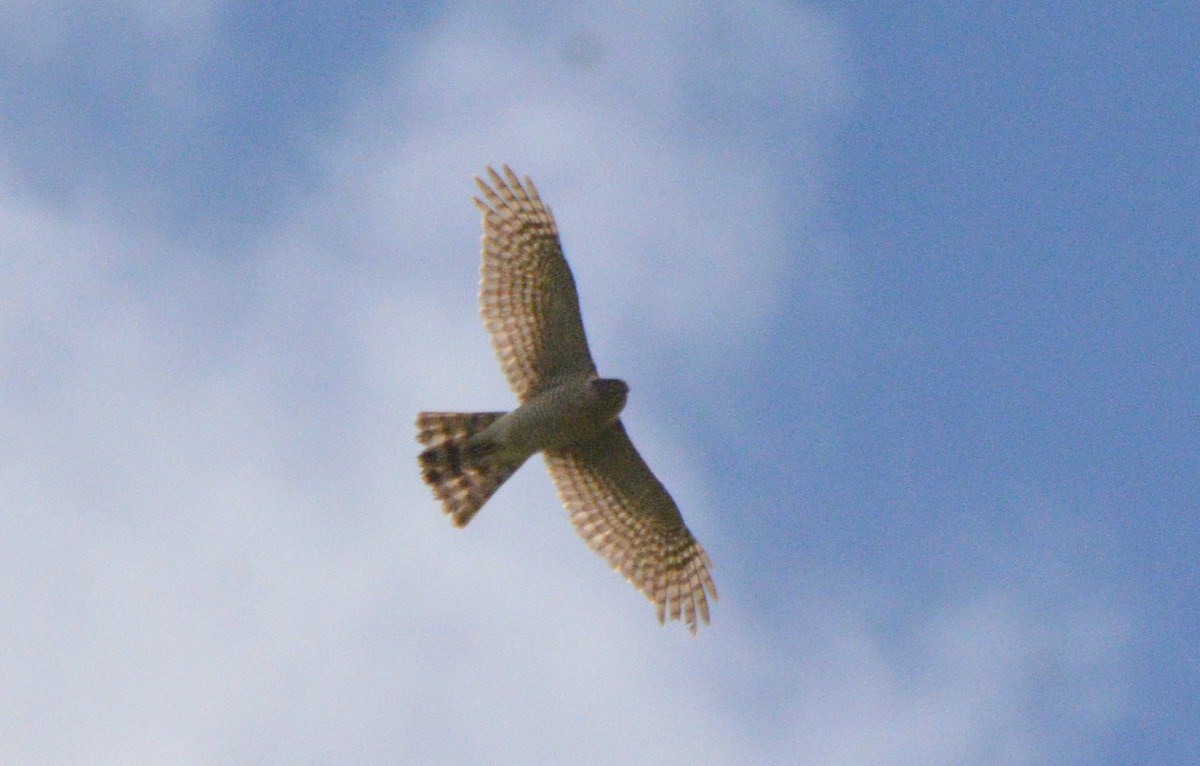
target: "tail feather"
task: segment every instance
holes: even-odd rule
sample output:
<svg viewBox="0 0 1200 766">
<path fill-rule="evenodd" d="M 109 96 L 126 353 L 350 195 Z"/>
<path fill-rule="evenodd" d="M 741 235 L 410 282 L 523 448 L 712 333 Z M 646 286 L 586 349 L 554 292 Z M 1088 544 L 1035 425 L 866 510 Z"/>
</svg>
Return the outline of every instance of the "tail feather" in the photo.
<svg viewBox="0 0 1200 766">
<path fill-rule="evenodd" d="M 418 442 L 427 448 L 418 457 L 423 480 L 428 484 L 456 527 L 464 527 L 492 495 L 524 462 L 501 458 L 495 444 L 473 438 L 506 413 L 501 412 L 465 413 L 423 412 L 417 416 Z"/>
</svg>

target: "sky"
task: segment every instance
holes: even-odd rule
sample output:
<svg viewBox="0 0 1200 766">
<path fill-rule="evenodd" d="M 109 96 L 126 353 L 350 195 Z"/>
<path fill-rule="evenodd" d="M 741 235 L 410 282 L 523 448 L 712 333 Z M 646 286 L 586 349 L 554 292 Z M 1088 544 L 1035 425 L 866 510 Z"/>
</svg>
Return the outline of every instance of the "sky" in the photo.
<svg viewBox="0 0 1200 766">
<path fill-rule="evenodd" d="M 0 640 L 0 762 L 18 764 L 718 763 L 725 764 L 1188 764 L 1200 748 L 1198 403 L 1200 399 L 1200 14 L 1182 4 L 1060 3 L 1051 7 L 856 3 L 304 4 L 54 0 L 0 3 Z M 413 419 L 419 410 L 498 410 L 514 405 L 477 315 L 479 227 L 472 177 L 504 162 L 535 181 L 558 221 L 599 371 L 630 383 L 626 427 L 709 553 L 720 598 L 700 635 L 655 621 L 653 608 L 577 539 L 536 457 L 502 488 L 466 530 L 454 530 L 418 477 Z"/>
</svg>

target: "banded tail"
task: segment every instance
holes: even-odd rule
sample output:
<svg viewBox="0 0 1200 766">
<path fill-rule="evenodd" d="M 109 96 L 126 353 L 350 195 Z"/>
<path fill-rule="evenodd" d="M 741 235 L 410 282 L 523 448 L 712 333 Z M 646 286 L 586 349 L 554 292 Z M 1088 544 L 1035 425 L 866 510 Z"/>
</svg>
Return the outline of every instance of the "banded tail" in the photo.
<svg viewBox="0 0 1200 766">
<path fill-rule="evenodd" d="M 418 457 L 423 479 L 457 527 L 464 527 L 492 495 L 523 463 L 524 459 L 515 462 L 499 455 L 496 444 L 473 438 L 506 413 L 500 412 L 468 413 L 422 412 L 417 415 L 418 442 L 427 448 Z"/>
</svg>

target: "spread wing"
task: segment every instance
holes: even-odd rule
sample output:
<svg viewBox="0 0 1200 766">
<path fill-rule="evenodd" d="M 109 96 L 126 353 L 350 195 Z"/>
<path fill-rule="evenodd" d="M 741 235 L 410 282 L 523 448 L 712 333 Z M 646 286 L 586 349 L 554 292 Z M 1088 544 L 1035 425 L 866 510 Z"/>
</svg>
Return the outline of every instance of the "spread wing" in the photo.
<svg viewBox="0 0 1200 766">
<path fill-rule="evenodd" d="M 710 573 L 711 561 L 685 525 L 675 503 L 632 444 L 620 421 L 599 438 L 570 448 L 544 451 L 548 470 L 575 527 L 584 541 L 655 604 L 658 619 L 684 620 L 692 633 L 696 632 L 697 616 L 707 624 L 709 620 L 708 599 L 718 599 Z"/>
<path fill-rule="evenodd" d="M 522 183 L 506 165 L 503 177 L 488 167 L 491 184 L 475 178 L 484 200 L 474 199 L 483 216 L 482 256 L 480 298 L 481 314 L 504 373 L 520 401 L 525 401 L 568 374 L 596 372 L 583 329 L 575 283 L 563 254 L 554 219 L 528 178 Z"/>
</svg>

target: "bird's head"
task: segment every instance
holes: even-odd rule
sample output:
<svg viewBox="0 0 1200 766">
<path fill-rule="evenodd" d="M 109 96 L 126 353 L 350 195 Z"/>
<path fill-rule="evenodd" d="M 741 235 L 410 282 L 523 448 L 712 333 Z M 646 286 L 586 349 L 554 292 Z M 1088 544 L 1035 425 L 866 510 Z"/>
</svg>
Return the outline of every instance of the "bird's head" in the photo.
<svg viewBox="0 0 1200 766">
<path fill-rule="evenodd" d="M 607 415 L 607 420 L 612 420 L 616 418 L 625 406 L 629 389 L 628 385 L 623 381 L 618 379 L 594 378 L 589 381 L 589 391 L 598 404 L 597 409 Z"/>
</svg>

